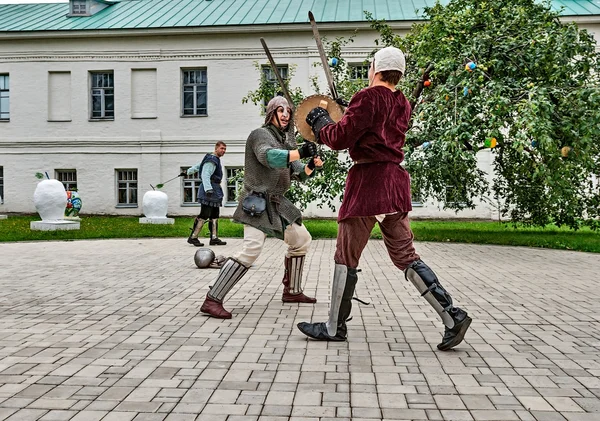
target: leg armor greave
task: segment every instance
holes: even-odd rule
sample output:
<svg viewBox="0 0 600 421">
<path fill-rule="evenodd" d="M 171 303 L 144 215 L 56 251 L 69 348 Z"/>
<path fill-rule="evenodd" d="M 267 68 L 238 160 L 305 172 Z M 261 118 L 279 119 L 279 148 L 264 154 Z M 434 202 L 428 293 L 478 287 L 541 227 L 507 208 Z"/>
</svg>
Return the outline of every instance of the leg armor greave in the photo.
<svg viewBox="0 0 600 421">
<path fill-rule="evenodd" d="M 305 256 L 295 256 L 291 257 L 285 257 L 285 274 L 283 282 L 285 290 L 291 294 L 298 294 L 302 292 L 302 279 Z"/>
<path fill-rule="evenodd" d="M 333 337 L 340 336 L 346 337 L 347 328 L 346 321 L 350 316 L 352 307 L 352 299 L 358 278 L 357 273 L 357 269 L 348 267 L 344 265 L 336 264 L 335 266 L 332 284 L 331 304 L 330 309 L 329 318 L 326 323 L 328 334 Z"/>
<path fill-rule="evenodd" d="M 209 219 L 210 242 L 210 245 L 226 245 L 227 243 L 223 241 L 218 238 L 218 219 Z"/>
<path fill-rule="evenodd" d="M 313 304 L 317 302 L 316 298 L 310 297 L 303 294 L 302 283 L 303 270 L 305 259 L 305 255 L 299 256 L 285 257 L 285 270 L 282 282 L 284 286 L 282 298 L 282 302 L 299 303 L 308 303 Z"/>
<path fill-rule="evenodd" d="M 447 328 L 452 329 L 467 317 L 467 313 L 458 307 L 454 307 L 450 294 L 443 288 L 434 272 L 421 260 L 417 260 L 404 270 L 406 279 L 413 283 L 422 296 L 426 299 L 439 315 Z"/>
<path fill-rule="evenodd" d="M 248 270 L 248 267 L 244 266 L 242 263 L 235 259 L 230 257 L 225 262 L 221 268 L 217 279 L 208 294 L 208 297 L 217 301 L 222 302 L 229 292 L 245 274 Z"/>
<path fill-rule="evenodd" d="M 192 228 L 192 232 L 190 236 L 190 238 L 198 238 L 198 236 L 205 222 L 205 220 L 200 218 L 201 217 L 196 217 Z"/>
</svg>

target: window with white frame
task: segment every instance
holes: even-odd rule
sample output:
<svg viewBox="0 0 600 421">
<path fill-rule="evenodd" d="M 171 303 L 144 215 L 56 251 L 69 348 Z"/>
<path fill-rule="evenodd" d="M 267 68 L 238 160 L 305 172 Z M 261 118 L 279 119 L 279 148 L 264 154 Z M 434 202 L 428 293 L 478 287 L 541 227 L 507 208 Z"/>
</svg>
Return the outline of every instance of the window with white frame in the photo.
<svg viewBox="0 0 600 421">
<path fill-rule="evenodd" d="M 117 206 L 122 207 L 133 207 L 137 206 L 138 200 L 138 182 L 137 169 L 116 169 L 117 187 Z"/>
<path fill-rule="evenodd" d="M 200 174 L 198 171 L 197 173 L 183 177 L 182 182 L 183 194 L 182 196 L 184 205 L 200 205 L 197 201 L 197 193 L 201 183 Z M 181 172 L 186 172 L 191 167 L 181 167 Z"/>
<path fill-rule="evenodd" d="M 269 101 L 281 90 L 281 88 L 276 75 L 273 69 L 270 65 L 263 65 L 261 68 L 262 71 L 268 84 L 272 85 L 273 96 L 263 98 L 263 106 L 267 107 L 266 106 Z M 286 81 L 289 75 L 289 67 L 286 63 L 281 65 L 277 65 L 278 72 L 283 80 Z"/>
<path fill-rule="evenodd" d="M 183 91 L 182 94 L 183 103 L 182 108 L 183 108 L 182 112 L 183 116 L 207 116 L 207 68 L 201 69 L 182 69 L 182 77 L 183 81 L 182 86 Z"/>
<path fill-rule="evenodd" d="M 460 200 L 464 192 L 464 188 L 460 188 L 456 186 L 452 185 L 446 185 L 445 198 L 445 205 L 460 204 L 464 204 L 464 201 Z"/>
<path fill-rule="evenodd" d="M 227 184 L 226 191 L 226 202 L 230 204 L 237 203 L 238 197 L 238 192 L 243 182 L 242 174 L 243 168 L 226 168 L 226 180 Z"/>
<path fill-rule="evenodd" d="M 75 169 L 67 169 L 65 170 L 55 170 L 56 178 L 59 181 L 64 185 L 66 191 L 77 191 L 77 173 Z"/>
<path fill-rule="evenodd" d="M 71 5 L 71 14 L 74 15 L 86 15 L 88 14 L 87 7 L 87 0 L 72 0 L 70 1 Z"/>
<path fill-rule="evenodd" d="M 412 206 L 418 207 L 422 207 L 423 205 L 423 200 L 419 192 L 417 192 L 413 191 L 412 193 L 411 191 L 411 200 Z"/>
<path fill-rule="evenodd" d="M 370 65 L 362 63 L 349 63 L 350 80 L 355 81 L 368 81 L 368 73 Z"/>
<path fill-rule="evenodd" d="M 111 71 L 106 71 L 104 72 L 91 72 L 91 119 L 96 120 L 114 120 L 114 73 Z"/>
<path fill-rule="evenodd" d="M 10 118 L 10 106 L 9 83 L 9 74 L 0 74 L 0 120 L 8 121 Z"/>
<path fill-rule="evenodd" d="M 0 166 L 0 204 L 4 203 L 4 181 L 3 170 L 3 166 Z"/>
</svg>

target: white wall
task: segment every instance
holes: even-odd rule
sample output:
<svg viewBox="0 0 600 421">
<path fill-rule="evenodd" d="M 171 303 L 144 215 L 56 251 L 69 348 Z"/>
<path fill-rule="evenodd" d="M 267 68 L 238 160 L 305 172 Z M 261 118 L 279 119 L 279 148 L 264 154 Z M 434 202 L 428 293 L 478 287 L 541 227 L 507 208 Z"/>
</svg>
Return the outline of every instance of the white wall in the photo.
<svg viewBox="0 0 600 421">
<path fill-rule="evenodd" d="M 140 215 L 143 193 L 153 185 L 176 176 L 181 166 L 191 166 L 212 150 L 216 141 L 223 140 L 229 147 L 222 161 L 225 167 L 243 167 L 245 140 L 249 132 L 263 123 L 257 106 L 240 103 L 243 96 L 257 88 L 259 75 L 253 62 L 268 63 L 258 38 L 264 35 L 278 64 L 297 65 L 291 85 L 301 87 L 306 94 L 312 94 L 310 75 L 319 74 L 324 85 L 322 69 L 313 65 L 319 60 L 310 28 L 303 32 L 278 32 L 243 34 L 209 34 L 157 35 L 101 38 L 96 35 L 82 38 L 65 38 L 20 39 L 0 42 L 0 73 L 10 73 L 10 122 L 0 122 L 0 164 L 4 169 L 4 204 L 0 204 L 0 212 L 35 212 L 32 199 L 36 184 L 35 173 L 47 171 L 52 177 L 55 169 L 76 169 L 79 189 L 83 202 L 83 213 Z M 208 74 L 208 117 L 181 117 L 181 68 L 206 67 Z M 115 90 L 115 121 L 89 121 L 89 71 L 114 70 Z M 138 208 L 116 208 L 115 168 L 138 168 Z M 144 109 L 132 96 L 132 72 L 141 69 L 155 69 L 156 90 L 154 111 Z M 414 209 L 413 217 L 442 217 L 494 218 L 494 211 L 485 203 L 475 209 L 461 212 L 444 211 L 434 202 Z M 351 61 L 362 62 L 374 47 L 375 32 L 361 31 L 346 50 L 345 57 Z M 182 206 L 182 187 L 174 180 L 162 189 L 169 195 L 169 215 L 195 215 L 198 207 Z M 312 204 L 305 212 L 307 216 L 336 217 L 335 213 Z M 70 86 L 62 76 L 49 84 L 50 72 L 70 72 Z M 489 153 L 481 153 L 479 167 L 489 172 L 491 159 Z M 49 93 L 49 86 L 66 86 L 63 98 L 55 91 Z M 351 32 L 322 33 L 332 38 L 351 35 Z M 226 207 L 221 210 L 224 216 L 232 215 L 234 208 Z M 134 111 L 140 114 L 156 118 L 131 118 Z M 70 119 L 70 121 L 49 121 L 49 117 L 55 119 Z M 71 110 L 56 109 L 60 105 Z M 49 110 L 49 101 L 56 106 Z"/>
</svg>

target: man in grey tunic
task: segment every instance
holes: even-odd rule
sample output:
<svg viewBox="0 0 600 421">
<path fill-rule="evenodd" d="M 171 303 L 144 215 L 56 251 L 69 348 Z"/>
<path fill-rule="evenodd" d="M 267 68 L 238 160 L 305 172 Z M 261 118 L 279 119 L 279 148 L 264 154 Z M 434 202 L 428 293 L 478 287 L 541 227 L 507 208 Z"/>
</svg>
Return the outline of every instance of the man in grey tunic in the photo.
<svg viewBox="0 0 600 421">
<path fill-rule="evenodd" d="M 289 248 L 285 257 L 284 288 L 282 302 L 315 303 L 316 299 L 304 295 L 301 284 L 305 257 L 312 238 L 302 222 L 301 212 L 284 195 L 290 187 L 291 179 L 306 180 L 316 168 L 322 166 L 315 144 L 307 142 L 298 148 L 293 133 L 289 129 L 291 117 L 291 109 L 285 97 L 277 96 L 268 103 L 265 125 L 251 132 L 246 143 L 245 158 L 244 189 L 239 198 L 239 202 L 233 218 L 237 222 L 244 224 L 244 238 L 242 250 L 225 261 L 201 308 L 202 312 L 217 318 L 229 319 L 233 315 L 222 307 L 225 296 L 245 274 L 262 251 L 266 236 L 270 235 L 285 241 Z M 266 199 L 266 211 L 259 215 L 252 216 L 244 211 L 242 204 L 245 198 L 254 192 L 261 193 Z M 300 162 L 302 158 L 311 158 L 307 165 Z"/>
</svg>

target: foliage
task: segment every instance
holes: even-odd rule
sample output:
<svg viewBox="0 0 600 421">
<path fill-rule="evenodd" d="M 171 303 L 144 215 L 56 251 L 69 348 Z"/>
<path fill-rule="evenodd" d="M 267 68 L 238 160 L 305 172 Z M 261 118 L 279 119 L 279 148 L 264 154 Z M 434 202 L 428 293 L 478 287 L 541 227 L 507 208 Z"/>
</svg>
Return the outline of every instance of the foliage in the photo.
<svg viewBox="0 0 600 421">
<path fill-rule="evenodd" d="M 593 37 L 573 23 L 561 23 L 557 12 L 551 11 L 549 2 L 541 3 L 531 0 L 452 0 L 446 7 L 439 4 L 423 10 L 426 23 L 415 25 L 405 38 L 396 37 L 385 22 L 373 21 L 372 25 L 381 34 L 380 45 L 397 45 L 407 53 L 407 73 L 403 83 L 404 92 L 410 92 L 427 63 L 435 62 L 435 69 L 431 74 L 431 86 L 426 89 L 415 111 L 415 124 L 407 136 L 407 167 L 422 196 L 431 196 L 453 209 L 472 207 L 476 198 L 492 194 L 500 200 L 502 214 L 510 217 L 512 221 L 541 226 L 552 223 L 576 229 L 585 223 L 597 229 L 600 212 L 600 193 L 597 181 L 600 174 L 600 98 L 598 75 L 600 60 Z M 478 151 L 488 148 L 493 137 L 498 143 L 492 151 L 494 174 L 490 194 L 486 174 L 477 168 Z M 471 70 L 464 67 L 471 61 L 477 66 Z M 448 186 L 454 196 L 447 200 Z"/>
<path fill-rule="evenodd" d="M 592 36 L 572 23 L 560 23 L 558 12 L 551 10 L 549 1 L 519 0 L 452 0 L 445 6 L 438 4 L 424 9 L 424 23 L 416 24 L 405 37 L 400 37 L 383 21 L 376 21 L 366 12 L 372 28 L 378 32 L 377 47 L 394 45 L 406 52 L 407 68 L 399 87 L 416 106 L 413 115 L 413 123 L 406 140 L 406 168 L 411 174 L 413 192 L 422 200 L 431 198 L 456 211 L 474 207 L 478 200 L 488 203 L 514 222 L 540 226 L 551 224 L 577 229 L 584 225 L 600 228 L 600 126 L 600 57 Z M 315 177 L 307 189 L 292 192 L 294 199 L 304 205 L 316 196 L 324 204 L 338 195 L 328 190 L 328 184 L 334 184 L 341 194 L 348 164 L 332 160 L 327 177 Z M 324 42 L 329 57 L 338 57 L 339 65 L 332 68 L 338 92 L 347 99 L 364 86 L 364 82 L 352 80 L 350 70 L 343 56 L 344 47 L 353 39 L 336 38 L 333 42 Z M 429 63 L 436 65 L 430 76 L 430 84 L 419 98 L 412 98 L 413 91 Z M 478 163 L 489 158 L 492 162 L 493 174 L 487 174 L 478 167 Z M 318 77 L 312 78 L 313 89 L 318 93 L 320 88 Z M 262 84 L 254 93 L 258 98 L 266 92 Z M 295 102 L 302 91 L 295 89 Z"/>
</svg>

